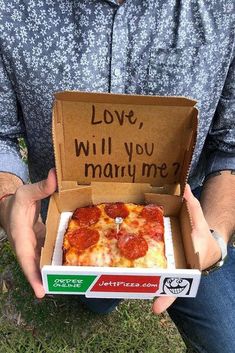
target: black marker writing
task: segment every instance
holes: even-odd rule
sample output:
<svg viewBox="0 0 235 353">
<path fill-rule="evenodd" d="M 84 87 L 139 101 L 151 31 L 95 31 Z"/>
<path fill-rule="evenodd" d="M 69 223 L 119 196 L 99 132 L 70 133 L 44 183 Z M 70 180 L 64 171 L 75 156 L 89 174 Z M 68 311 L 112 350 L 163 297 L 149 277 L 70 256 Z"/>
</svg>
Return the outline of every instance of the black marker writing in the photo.
<svg viewBox="0 0 235 353">
<path fill-rule="evenodd" d="M 98 125 L 104 123 L 109 125 L 115 122 L 118 122 L 120 126 L 123 126 L 125 122 L 126 122 L 132 125 L 135 125 L 137 121 L 137 117 L 136 119 L 135 114 L 132 109 L 128 112 L 124 111 L 126 110 L 118 111 L 117 110 L 111 111 L 107 109 L 104 109 L 103 114 L 102 114 L 98 117 L 96 112 L 96 108 L 95 105 L 92 105 L 91 120 L 91 124 L 94 125 Z M 143 124 L 144 123 L 140 123 L 138 128 L 142 128 Z"/>
<path fill-rule="evenodd" d="M 174 175 L 177 175 L 178 172 L 180 167 L 180 163 L 176 162 L 172 163 L 172 166 L 175 168 Z"/>
<path fill-rule="evenodd" d="M 153 164 L 155 163 L 149 164 L 147 163 L 143 163 L 142 166 L 142 176 L 151 177 L 156 177 L 158 174 L 159 173 L 162 178 L 164 178 L 168 176 L 167 167 L 166 163 L 162 163 L 161 165 Z"/>
<path fill-rule="evenodd" d="M 100 142 L 91 142 L 88 140 L 84 141 L 80 141 L 77 139 L 74 140 L 75 146 L 75 151 L 76 157 L 78 157 L 82 154 L 86 155 L 85 156 L 101 154 L 101 155 L 108 154 L 106 155 L 111 155 L 112 151 L 112 141 L 111 137 L 106 137 L 108 138 L 102 138 Z"/>
<path fill-rule="evenodd" d="M 107 163 L 103 165 L 99 164 L 87 163 L 85 163 L 84 170 L 85 177 L 94 178 L 96 178 L 95 179 L 104 177 L 114 179 L 114 178 L 127 177 L 125 176 L 131 177 L 132 182 L 135 182 L 136 174 L 136 165 L 134 164 L 129 164 L 124 166 L 110 163 Z"/>
<path fill-rule="evenodd" d="M 149 156 L 150 156 L 153 154 L 154 150 L 154 143 L 149 143 L 151 144 L 145 143 L 143 145 L 139 144 L 135 144 L 131 142 L 129 143 L 125 142 L 124 145 L 126 152 L 129 158 L 129 162 L 131 162 L 133 157 L 133 153 L 136 153 L 137 155 L 141 155 L 145 154 Z"/>
</svg>

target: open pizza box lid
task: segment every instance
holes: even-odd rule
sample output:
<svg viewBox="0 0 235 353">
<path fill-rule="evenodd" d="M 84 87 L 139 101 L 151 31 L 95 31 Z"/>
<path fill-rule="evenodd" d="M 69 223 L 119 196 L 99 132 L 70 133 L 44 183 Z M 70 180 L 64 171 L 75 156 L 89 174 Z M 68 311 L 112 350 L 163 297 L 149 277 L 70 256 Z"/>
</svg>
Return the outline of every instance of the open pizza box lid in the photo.
<svg viewBox="0 0 235 353">
<path fill-rule="evenodd" d="M 53 113 L 53 137 L 59 193 L 69 189 L 73 189 L 96 182 L 146 183 L 160 190 L 160 192 L 183 194 L 188 174 L 196 139 L 197 127 L 197 111 L 195 107 L 196 101 L 181 97 L 135 96 L 98 93 L 73 92 L 56 92 Z"/>
<path fill-rule="evenodd" d="M 180 97 L 164 97 L 75 92 L 56 92 L 53 110 L 53 140 L 58 183 L 58 192 L 54 193 L 50 199 L 47 221 L 47 231 L 45 243 L 41 256 L 41 266 L 43 282 L 46 293 L 84 294 L 88 297 L 117 298 L 152 298 L 157 295 L 168 295 L 163 289 L 168 280 L 179 282 L 186 281 L 191 290 L 176 296 L 195 296 L 200 280 L 200 267 L 199 254 L 195 251 L 191 237 L 192 227 L 186 204 L 182 197 L 187 179 L 196 139 L 198 111 L 195 107 L 196 101 Z M 139 203 L 155 203 L 163 206 L 165 216 L 170 217 L 175 261 L 175 267 L 163 269 L 149 268 L 127 268 L 80 266 L 65 266 L 54 264 L 52 260 L 59 228 L 61 213 L 66 212 L 73 212 L 76 208 L 104 202 L 118 202 L 116 201 Z"/>
</svg>

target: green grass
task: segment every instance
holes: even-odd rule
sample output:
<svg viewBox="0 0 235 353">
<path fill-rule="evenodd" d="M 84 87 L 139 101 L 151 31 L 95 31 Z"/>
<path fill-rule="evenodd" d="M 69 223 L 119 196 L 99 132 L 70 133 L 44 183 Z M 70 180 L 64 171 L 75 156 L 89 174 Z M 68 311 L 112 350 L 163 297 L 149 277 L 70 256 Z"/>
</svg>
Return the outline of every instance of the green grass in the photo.
<svg viewBox="0 0 235 353">
<path fill-rule="evenodd" d="M 8 242 L 5 240 L 0 242 L 0 288 L 1 292 L 0 313 L 0 353 L 110 353 L 180 353 L 185 352 L 185 347 L 176 329 L 166 314 L 157 317 L 152 314 L 150 301 L 136 300 L 123 301 L 113 313 L 106 315 L 100 315 L 88 312 L 75 296 L 48 296 L 42 300 L 35 299 L 31 289 L 25 279 L 13 255 Z"/>
<path fill-rule="evenodd" d="M 27 150 L 25 140 L 23 138 L 19 138 L 18 141 L 20 149 L 21 157 L 23 161 L 27 164 Z"/>
</svg>

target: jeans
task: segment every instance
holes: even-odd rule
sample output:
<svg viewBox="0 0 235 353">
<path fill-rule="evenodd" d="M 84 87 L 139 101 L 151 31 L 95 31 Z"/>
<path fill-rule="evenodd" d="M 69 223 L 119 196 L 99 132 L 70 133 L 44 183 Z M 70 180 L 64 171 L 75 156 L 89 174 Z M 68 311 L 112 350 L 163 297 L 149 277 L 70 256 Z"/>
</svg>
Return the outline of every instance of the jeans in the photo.
<svg viewBox="0 0 235 353">
<path fill-rule="evenodd" d="M 177 298 L 173 305 L 168 309 L 168 313 L 176 325 L 184 340 L 188 348 L 188 352 L 199 353 L 235 353 L 235 241 L 228 246 L 228 255 L 227 259 L 222 267 L 206 276 L 202 275 L 201 280 L 196 298 Z M 88 299 L 84 297 L 82 300 L 87 306 L 91 310 L 98 313 L 107 313 L 113 310 L 121 300 L 115 299 Z M 196 197 L 200 197 L 200 190 L 196 189 L 194 193 Z"/>
<path fill-rule="evenodd" d="M 206 353 L 235 353 L 235 243 L 228 245 L 228 257 L 224 265 L 219 269 L 211 273 L 207 276 L 202 276 L 198 292 L 196 298 L 177 298 L 174 304 L 167 310 L 170 316 L 178 328 L 187 346 L 190 347 L 189 352 Z"/>
<path fill-rule="evenodd" d="M 207 353 L 235 353 L 235 243 L 228 245 L 228 257 L 224 265 L 219 269 L 211 273 L 207 276 L 202 276 L 198 292 L 196 298 L 177 298 L 174 304 L 167 310 L 170 316 L 176 325 L 186 344 L 189 348 L 188 352 Z M 105 314 L 112 311 L 118 304 L 121 301 L 117 299 L 88 299 L 83 296 L 82 300 L 91 311 Z"/>
</svg>

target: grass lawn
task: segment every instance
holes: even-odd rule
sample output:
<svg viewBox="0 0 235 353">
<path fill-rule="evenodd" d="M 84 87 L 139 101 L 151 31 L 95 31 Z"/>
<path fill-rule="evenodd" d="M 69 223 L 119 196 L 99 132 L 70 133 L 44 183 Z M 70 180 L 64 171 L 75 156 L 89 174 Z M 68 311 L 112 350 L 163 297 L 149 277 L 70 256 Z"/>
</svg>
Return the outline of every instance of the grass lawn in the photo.
<svg viewBox="0 0 235 353">
<path fill-rule="evenodd" d="M 0 230 L 0 294 L 1 298 L 0 305 L 0 353 L 100 353 L 104 352 L 111 353 L 185 353 L 185 347 L 176 329 L 166 314 L 156 317 L 151 313 L 151 301 L 135 300 L 123 301 L 115 311 L 108 315 L 100 315 L 89 312 L 79 302 L 77 296 L 48 296 L 42 300 L 37 300 L 19 268 L 8 243 L 4 238 L 3 234 Z"/>
</svg>

